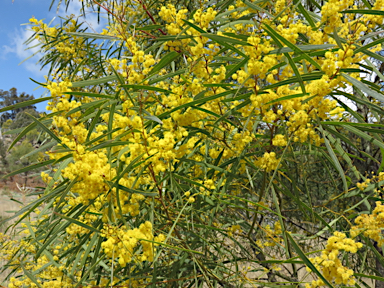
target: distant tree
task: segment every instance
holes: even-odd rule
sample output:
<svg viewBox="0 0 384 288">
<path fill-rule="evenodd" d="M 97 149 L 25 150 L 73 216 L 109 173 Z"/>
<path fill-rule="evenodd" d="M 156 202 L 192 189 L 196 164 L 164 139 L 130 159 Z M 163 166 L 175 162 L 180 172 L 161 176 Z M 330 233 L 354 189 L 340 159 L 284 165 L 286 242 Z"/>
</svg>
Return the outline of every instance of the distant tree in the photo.
<svg viewBox="0 0 384 288">
<path fill-rule="evenodd" d="M 28 140 L 24 140 L 23 142 L 18 145 L 13 147 L 10 151 L 10 153 L 7 157 L 6 162 L 7 160 L 10 171 L 14 171 L 22 168 L 28 166 L 37 161 L 37 159 L 39 156 L 38 154 L 34 154 L 28 157 L 21 157 L 33 151 L 35 149 L 32 145 Z M 24 174 L 25 183 L 23 184 L 26 185 L 27 183 L 28 176 L 28 172 L 27 170 Z"/>
<path fill-rule="evenodd" d="M 13 121 L 12 119 L 8 119 L 8 120 L 3 123 L 2 123 L 1 127 L 3 131 L 5 131 L 11 129 L 11 124 L 12 126 Z"/>
<path fill-rule="evenodd" d="M 4 169 L 6 168 L 4 167 L 8 167 L 8 162 L 6 158 L 7 156 L 7 147 L 4 141 L 0 139 L 0 161 Z"/>
<path fill-rule="evenodd" d="M 0 114 L 0 124 L 1 128 L 0 141 L 0 164 L 2 173 L 7 174 L 16 169 L 19 169 L 26 165 L 30 164 L 30 159 L 20 159 L 22 153 L 32 151 L 39 134 L 38 131 L 34 129 L 28 133 L 24 138 L 23 136 L 24 142 L 15 147 L 8 153 L 8 148 L 13 137 L 7 138 L 3 136 L 6 131 L 25 127 L 33 121 L 29 114 L 35 117 L 39 117 L 39 113 L 36 111 L 36 107 L 32 105 L 14 109 Z M 8 91 L 0 90 L 0 108 L 6 107 L 10 105 L 14 105 L 26 101 L 33 100 L 34 96 L 24 93 L 18 93 L 16 88 L 12 88 Z M 27 177 L 26 173 L 24 176 Z"/>
<path fill-rule="evenodd" d="M 11 130 L 24 127 L 28 125 L 33 122 L 32 118 L 28 115 L 30 115 L 36 118 L 39 118 L 39 113 L 34 109 L 36 108 L 28 108 L 16 114 L 16 116 L 13 121 L 9 127 Z"/>
<path fill-rule="evenodd" d="M 6 107 L 12 105 L 13 105 L 26 101 L 32 100 L 34 99 L 33 95 L 30 95 L 23 92 L 19 94 L 18 95 L 17 90 L 16 88 L 12 88 L 8 91 L 6 91 L 0 90 L 0 108 Z M 28 110 L 32 110 L 36 111 L 36 107 L 34 105 L 30 105 L 30 106 L 23 107 L 15 109 L 5 112 L 0 115 L 0 123 L 1 125 L 9 119 L 15 120 L 14 119 L 16 118 L 17 114 L 23 111 Z"/>
</svg>

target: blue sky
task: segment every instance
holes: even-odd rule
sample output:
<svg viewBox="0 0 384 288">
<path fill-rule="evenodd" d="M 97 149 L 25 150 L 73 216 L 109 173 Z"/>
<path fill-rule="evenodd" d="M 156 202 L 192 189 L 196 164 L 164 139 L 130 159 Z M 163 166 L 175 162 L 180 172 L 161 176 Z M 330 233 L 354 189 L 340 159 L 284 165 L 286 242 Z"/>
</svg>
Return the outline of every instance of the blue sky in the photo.
<svg viewBox="0 0 384 288">
<path fill-rule="evenodd" d="M 67 12 L 65 12 L 64 5 L 60 9 L 58 15 L 56 9 L 58 1 L 56 0 L 54 5 L 51 11 L 48 10 L 52 0 L 13 0 L 1 0 L 0 11 L 0 90 L 6 90 L 15 87 L 19 93 L 24 92 L 28 94 L 32 94 L 36 99 L 40 97 L 47 91 L 41 87 L 38 89 L 38 85 L 29 79 L 29 77 L 39 82 L 45 82 L 44 75 L 47 75 L 47 69 L 41 70 L 37 63 L 39 54 L 19 65 L 19 63 L 34 53 L 37 49 L 24 50 L 28 47 L 22 44 L 32 35 L 28 25 L 21 25 L 29 22 L 29 20 L 33 15 L 37 20 L 44 19 L 44 23 L 49 23 L 54 17 L 63 16 L 70 14 L 77 14 L 81 4 L 76 0 L 71 3 Z M 97 31 L 99 28 L 97 21 L 96 15 L 89 14 L 86 19 L 87 23 Z M 45 111 L 45 104 L 37 104 L 38 111 Z M 52 23 L 58 23 L 57 19 L 56 21 Z"/>
</svg>

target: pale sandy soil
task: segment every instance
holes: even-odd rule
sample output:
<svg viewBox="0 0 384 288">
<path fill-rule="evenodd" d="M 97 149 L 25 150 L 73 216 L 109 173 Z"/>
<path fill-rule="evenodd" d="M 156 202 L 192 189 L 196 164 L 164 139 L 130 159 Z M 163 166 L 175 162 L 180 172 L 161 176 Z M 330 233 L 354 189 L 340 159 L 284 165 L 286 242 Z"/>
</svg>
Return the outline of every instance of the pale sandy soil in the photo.
<svg viewBox="0 0 384 288">
<path fill-rule="evenodd" d="M 3 194 L 0 187 L 0 218 L 9 217 L 15 211 L 19 210 L 20 204 L 16 202 L 11 200 L 9 195 L 1 195 Z M 254 272 L 248 273 L 247 268 L 248 264 L 244 263 L 239 265 L 240 270 L 244 271 L 247 276 L 252 279 L 259 278 L 259 277 L 264 278 L 265 274 L 261 272 L 256 273 Z M 299 269 L 299 278 L 305 282 L 312 280 L 312 276 L 307 273 L 305 269 Z M 30 200 L 23 197 L 21 193 L 11 193 L 13 198 L 21 202 Z M 4 279 L 5 275 L 0 274 L 0 281 L 0 287 L 8 287 L 6 286 L 1 286 L 6 283 L 2 283 L 3 279 Z M 257 287 L 251 284 L 246 284 L 243 286 L 239 282 L 239 287 Z M 368 282 L 370 287 L 374 287 L 374 283 L 368 279 L 367 284 Z M 0 267 L 2 267 L 5 263 L 0 260 Z M 291 269 L 291 265 L 285 265 L 289 270 Z M 0 228 L 0 232 L 2 232 L 1 226 Z M 301 268 L 299 265 L 297 268 Z M 277 280 L 282 280 L 281 278 Z M 285 271 L 280 271 L 283 272 Z"/>
<path fill-rule="evenodd" d="M 3 218 L 7 218 L 13 214 L 13 212 L 19 210 L 21 205 L 15 201 L 10 200 L 10 197 L 8 196 L 0 195 L 0 218 L 5 219 Z M 23 201 L 23 197 L 20 195 L 14 195 L 13 198 L 21 202 Z"/>
<path fill-rule="evenodd" d="M 26 204 L 31 201 L 30 197 L 26 197 L 17 187 L 16 183 L 23 183 L 21 182 L 14 182 L 8 181 L 5 183 L 4 181 L 0 181 L 0 221 L 7 218 L 11 216 L 16 212 L 24 205 L 20 204 L 22 203 Z M 8 225 L 15 221 L 15 218 L 9 222 L 7 222 L 4 226 L 0 226 L 0 233 L 3 232 Z M 28 182 L 32 187 L 41 184 L 36 181 L 29 181 Z M 5 275 L 0 273 L 0 287 L 5 284 L 1 282 L 4 280 Z M 6 261 L 0 260 L 0 268 L 4 266 Z M 33 188 L 27 190 L 30 194 L 33 190 Z M 16 177 L 15 176 L 14 180 L 23 180 Z M 20 184 L 19 187 L 23 187 Z"/>
<path fill-rule="evenodd" d="M 20 206 L 21 205 L 16 202 L 11 200 L 9 196 L 0 195 L 0 220 L 8 217 L 12 215 L 14 211 L 18 210 Z M 22 201 L 22 197 L 21 197 L 17 195 L 12 196 L 19 201 Z M 0 286 L 3 279 L 5 275 L 0 274 Z M 6 263 L 2 260 L 0 260 L 0 267 L 2 267 Z M 0 227 L 0 232 L 4 232 L 4 227 Z"/>
</svg>

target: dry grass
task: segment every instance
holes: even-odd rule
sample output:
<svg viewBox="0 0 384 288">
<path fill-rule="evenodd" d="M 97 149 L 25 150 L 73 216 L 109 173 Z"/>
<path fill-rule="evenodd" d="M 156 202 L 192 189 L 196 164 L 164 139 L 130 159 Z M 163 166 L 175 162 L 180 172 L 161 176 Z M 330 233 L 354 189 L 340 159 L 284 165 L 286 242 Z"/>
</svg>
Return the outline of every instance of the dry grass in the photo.
<svg viewBox="0 0 384 288">
<path fill-rule="evenodd" d="M 0 195 L 0 215 L 0 220 L 7 218 L 13 214 L 13 212 L 18 210 L 20 206 L 20 204 L 14 201 L 10 200 L 10 197 L 5 195 Z M 0 285 L 6 275 L 2 275 L 5 274 L 5 273 L 1 274 L 0 275 Z M 19 195 L 17 195 L 12 196 L 19 201 L 21 201 L 22 200 L 22 196 L 16 197 Z M 2 266 L 6 264 L 4 260 L 0 260 L 0 267 L 4 267 Z M 5 227 L 0 227 L 0 232 L 3 232 L 3 228 Z M 0 189 L 0 194 L 1 194 L 2 191 Z"/>
<path fill-rule="evenodd" d="M 24 195 L 17 189 L 16 182 L 13 182 L 10 186 L 5 186 L 3 181 L 0 186 L 0 220 L 11 216 L 14 212 L 19 210 L 21 205 L 16 201 L 24 202 L 26 205 L 26 201 L 31 199 L 26 199 Z M 251 272 L 247 271 L 247 266 L 252 266 L 251 263 L 243 263 L 239 265 L 240 270 L 244 271 L 244 274 L 251 279 L 256 279 L 260 277 L 262 278 L 265 277 L 265 273 L 261 272 Z M 306 282 L 312 280 L 312 276 L 308 274 L 304 268 L 299 265 L 297 268 L 299 268 L 299 279 Z M 7 287 L 2 285 L 7 284 L 2 282 L 6 275 L 0 273 L 0 287 Z M 375 287 L 374 281 L 369 279 L 365 279 L 366 283 L 368 283 L 369 287 Z M 28 181 L 28 184 L 31 184 L 32 187 L 41 186 L 41 183 L 36 182 Z M 291 265 L 285 264 L 283 268 L 282 274 L 285 274 L 284 269 L 291 270 Z M 0 259 L 0 268 L 6 263 Z M 257 286 L 251 285 L 245 285 L 245 287 L 255 287 Z M 3 232 L 2 227 L 0 227 L 0 232 Z M 278 280 L 282 281 L 283 280 L 278 277 L 277 281 Z M 11 198 L 12 198 L 18 201 L 11 200 Z M 10 187 L 14 188 L 11 191 Z M 9 180 L 7 184 L 10 184 Z M 19 183 L 24 183 L 20 181 Z"/>
<path fill-rule="evenodd" d="M 0 195 L 0 218 L 4 219 L 9 217 L 12 216 L 13 212 L 19 210 L 21 205 L 15 201 L 11 200 L 9 196 L 4 195 Z M 23 198 L 22 200 L 23 196 L 21 195 L 13 195 L 12 197 L 16 200 L 22 202 Z"/>
<path fill-rule="evenodd" d="M 26 204 L 31 200 L 18 189 L 17 184 L 22 187 L 25 182 L 25 178 L 19 175 L 15 175 L 12 182 L 9 178 L 6 182 L 5 180 L 0 181 L 0 221 L 9 217 L 13 215 L 13 213 L 19 210 L 22 204 L 18 203 L 19 202 Z M 43 183 L 37 178 L 28 178 L 27 187 L 32 187 L 43 186 Z M 5 275 L 4 274 L 0 274 L 0 288 Z M 0 260 L 0 269 L 6 263 L 2 260 Z M 5 228 L 0 226 L 0 232 L 4 232 Z M 4 224 L 8 225 L 9 223 Z"/>
</svg>

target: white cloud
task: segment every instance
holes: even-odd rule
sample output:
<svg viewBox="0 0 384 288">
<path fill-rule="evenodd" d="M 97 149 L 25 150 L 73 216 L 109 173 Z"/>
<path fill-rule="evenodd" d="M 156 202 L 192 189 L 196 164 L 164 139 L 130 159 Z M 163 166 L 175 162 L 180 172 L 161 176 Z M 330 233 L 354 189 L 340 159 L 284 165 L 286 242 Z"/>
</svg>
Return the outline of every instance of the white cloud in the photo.
<svg viewBox="0 0 384 288">
<path fill-rule="evenodd" d="M 17 32 L 14 39 L 13 38 L 16 49 L 16 54 L 21 58 L 26 58 L 35 53 L 39 51 L 37 47 L 31 49 L 25 50 L 28 48 L 27 47 L 24 43 L 29 39 L 30 39 L 33 34 L 33 32 L 29 30 L 20 28 Z M 31 44 L 28 46 L 34 46 L 38 44 L 37 40 L 33 40 Z"/>
<path fill-rule="evenodd" d="M 103 17 L 100 17 L 100 22 L 98 22 L 98 18 L 97 13 L 90 8 L 85 8 L 85 16 L 84 18 L 81 1 L 80 0 L 76 0 L 71 2 L 70 3 L 67 10 L 65 5 L 61 5 L 59 10 L 58 15 L 62 16 L 71 15 L 71 14 L 76 15 L 78 19 L 82 22 L 85 22 L 85 25 L 91 30 L 88 32 L 99 33 L 100 33 L 105 25 L 106 21 Z M 77 16 L 81 14 L 83 15 L 79 16 Z"/>
<path fill-rule="evenodd" d="M 9 40 L 7 45 L 3 45 L 0 50 L 0 59 L 6 59 L 9 57 L 13 57 L 9 54 L 15 55 L 20 61 L 20 62 L 30 57 L 28 60 L 21 64 L 25 69 L 31 72 L 36 76 L 40 76 L 47 75 L 48 71 L 47 68 L 40 70 L 40 65 L 36 62 L 44 55 L 39 52 L 38 41 L 34 40 L 27 45 L 24 44 L 34 33 L 29 25 L 27 26 L 23 26 L 17 29 L 9 36 Z M 79 0 L 71 1 L 67 10 L 65 4 L 61 4 L 59 11 L 56 10 L 56 7 L 52 7 L 51 12 L 47 13 L 47 17 L 44 22 L 48 24 L 53 17 L 57 17 L 49 26 L 54 26 L 59 20 L 57 16 L 78 15 L 82 12 L 82 6 Z M 99 24 L 97 13 L 88 8 L 85 12 L 86 15 L 78 16 L 80 22 L 85 22 L 82 28 L 89 27 L 89 32 L 100 33 L 102 29 L 105 25 L 106 21 L 102 16 Z M 33 47 L 34 48 L 26 49 L 29 47 Z M 36 0 L 28 0 L 32 2 Z M 35 53 L 35 56 L 31 57 Z"/>
<path fill-rule="evenodd" d="M 6 59 L 7 54 L 11 53 L 15 50 L 13 49 L 9 46 L 5 45 L 3 45 L 1 50 L 0 59 Z"/>
<path fill-rule="evenodd" d="M 40 66 L 36 62 L 44 55 L 39 52 L 39 47 L 34 47 L 38 44 L 37 40 L 34 40 L 26 46 L 25 43 L 33 34 L 33 31 L 30 31 L 28 26 L 24 26 L 23 28 L 19 28 L 14 30 L 13 37 L 9 36 L 10 40 L 8 45 L 3 45 L 1 54 L 0 58 L 5 59 L 11 54 L 15 54 L 20 61 L 20 62 L 30 57 L 32 57 L 27 60 L 21 64 L 25 69 L 31 72 L 36 76 L 46 75 L 47 71 L 46 69 L 40 70 Z M 29 47 L 33 47 L 33 48 L 27 49 Z M 33 54 L 37 54 L 33 56 Z"/>
</svg>

